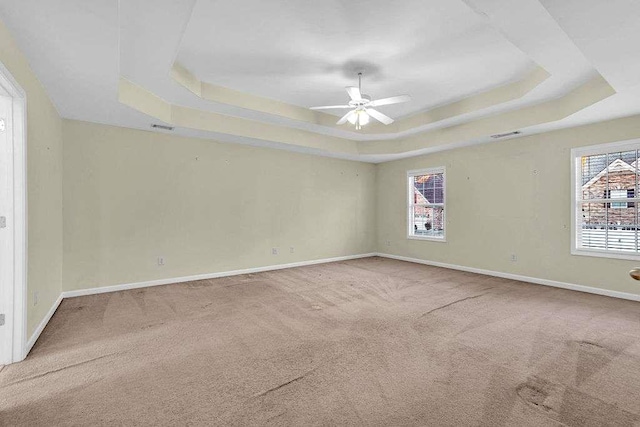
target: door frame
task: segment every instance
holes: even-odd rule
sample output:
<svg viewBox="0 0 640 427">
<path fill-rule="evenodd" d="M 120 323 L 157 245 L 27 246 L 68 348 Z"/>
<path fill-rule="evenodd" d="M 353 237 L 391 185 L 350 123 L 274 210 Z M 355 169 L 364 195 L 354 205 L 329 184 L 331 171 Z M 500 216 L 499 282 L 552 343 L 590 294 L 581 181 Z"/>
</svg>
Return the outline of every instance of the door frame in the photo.
<svg viewBox="0 0 640 427">
<path fill-rule="evenodd" d="M 12 283 L 0 283 L 0 286 L 6 286 L 6 293 L 13 302 L 7 305 L 8 309 L 5 313 L 5 325 L 8 329 L 8 339 L 11 350 L 0 356 L 6 360 L 0 360 L 0 364 L 18 362 L 26 358 L 27 348 L 27 221 L 27 166 L 26 162 L 27 136 L 27 103 L 26 93 L 2 62 L 0 62 L 0 86 L 12 100 L 12 108 L 11 121 L 8 126 L 13 144 L 13 199 L 1 202 L 10 204 L 9 214 L 13 219 L 13 227 L 9 217 L 7 223 L 7 228 L 2 231 L 12 233 L 13 259 Z"/>
</svg>

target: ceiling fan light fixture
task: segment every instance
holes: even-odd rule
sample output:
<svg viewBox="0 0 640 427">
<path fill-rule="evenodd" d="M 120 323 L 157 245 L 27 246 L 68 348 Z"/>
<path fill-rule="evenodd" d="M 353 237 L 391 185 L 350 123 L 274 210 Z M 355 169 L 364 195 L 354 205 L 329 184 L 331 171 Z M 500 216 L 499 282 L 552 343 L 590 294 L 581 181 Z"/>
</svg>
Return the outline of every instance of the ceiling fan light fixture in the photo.
<svg viewBox="0 0 640 427">
<path fill-rule="evenodd" d="M 394 120 L 372 107 L 382 106 L 407 102 L 411 100 L 410 96 L 406 95 L 401 95 L 382 99 L 372 100 L 370 96 L 362 94 L 361 87 L 362 73 L 358 73 L 358 87 L 350 86 L 345 88 L 351 100 L 345 105 L 331 105 L 327 106 L 309 107 L 313 110 L 336 109 L 352 109 L 336 122 L 337 125 L 342 125 L 348 122 L 355 126 L 356 130 L 360 130 L 362 126 L 368 124 L 372 118 L 386 125 L 393 124 Z"/>
<path fill-rule="evenodd" d="M 369 114 L 364 111 L 361 111 L 358 115 L 359 120 L 359 124 L 362 126 L 368 124 L 370 120 L 370 118 Z"/>
<path fill-rule="evenodd" d="M 366 111 L 362 110 L 356 110 L 355 113 L 350 116 L 349 115 L 348 121 L 353 125 L 355 125 L 357 130 L 361 129 L 361 127 L 369 123 L 370 119 L 369 115 Z"/>
</svg>

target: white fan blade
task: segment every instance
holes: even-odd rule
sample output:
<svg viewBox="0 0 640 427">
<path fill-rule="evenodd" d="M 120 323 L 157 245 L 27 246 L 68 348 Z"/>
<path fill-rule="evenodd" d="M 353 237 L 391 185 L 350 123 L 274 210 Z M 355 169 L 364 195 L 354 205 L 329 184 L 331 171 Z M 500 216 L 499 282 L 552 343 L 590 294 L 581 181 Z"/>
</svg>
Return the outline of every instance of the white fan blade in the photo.
<svg viewBox="0 0 640 427">
<path fill-rule="evenodd" d="M 357 87 L 345 87 L 346 90 L 352 100 L 361 100 L 362 96 L 359 88 Z"/>
<path fill-rule="evenodd" d="M 355 114 L 355 110 L 352 110 L 347 113 L 335 124 L 340 125 L 341 125 L 347 122 L 347 121 L 351 115 Z"/>
<path fill-rule="evenodd" d="M 353 108 L 352 106 L 348 105 L 336 105 L 332 106 L 326 106 L 310 107 L 311 110 L 315 110 L 334 109 L 338 109 Z"/>
<path fill-rule="evenodd" d="M 396 96 L 372 101 L 367 105 L 369 106 L 376 107 L 378 106 L 394 104 L 407 102 L 411 100 L 411 97 L 408 95 L 399 95 L 401 96 Z"/>
<path fill-rule="evenodd" d="M 385 115 L 374 109 L 368 108 L 364 110 L 372 117 L 377 120 L 386 125 L 388 125 L 394 122 L 395 121 L 391 118 Z"/>
</svg>

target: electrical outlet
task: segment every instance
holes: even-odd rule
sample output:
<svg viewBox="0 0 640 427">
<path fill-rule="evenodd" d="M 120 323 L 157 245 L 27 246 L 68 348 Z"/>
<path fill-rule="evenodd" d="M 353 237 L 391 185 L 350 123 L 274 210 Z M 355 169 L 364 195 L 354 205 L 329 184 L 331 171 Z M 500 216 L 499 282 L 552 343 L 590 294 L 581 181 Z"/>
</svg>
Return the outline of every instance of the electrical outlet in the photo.
<svg viewBox="0 0 640 427">
<path fill-rule="evenodd" d="M 294 247 L 290 247 L 290 253 L 293 254 L 294 252 Z"/>
<path fill-rule="evenodd" d="M 278 248 L 274 248 L 276 247 L 272 248 L 272 255 L 278 255 Z"/>
<path fill-rule="evenodd" d="M 385 246 L 390 246 L 391 244 L 391 242 L 387 240 L 386 242 L 385 240 Z"/>
<path fill-rule="evenodd" d="M 165 264 L 165 258 L 163 257 L 158 257 L 157 262 L 158 266 L 164 266 Z"/>
<path fill-rule="evenodd" d="M 517 262 L 518 259 L 516 254 L 511 254 L 510 260 L 512 261 L 510 262 Z"/>
<path fill-rule="evenodd" d="M 34 306 L 38 304 L 39 300 L 39 293 L 38 291 L 34 291 L 33 296 L 33 304 Z"/>
</svg>

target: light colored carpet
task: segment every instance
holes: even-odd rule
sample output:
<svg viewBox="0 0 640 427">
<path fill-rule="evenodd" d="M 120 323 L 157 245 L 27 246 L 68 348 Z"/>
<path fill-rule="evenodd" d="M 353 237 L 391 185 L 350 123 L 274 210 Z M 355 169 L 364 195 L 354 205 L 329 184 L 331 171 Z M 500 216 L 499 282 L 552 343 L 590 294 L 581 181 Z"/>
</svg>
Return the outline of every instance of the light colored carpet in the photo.
<svg viewBox="0 0 640 427">
<path fill-rule="evenodd" d="M 380 258 L 365 259 L 69 299 L 64 301 L 27 359 L 0 371 L 0 425 L 409 425 L 625 426 L 640 425 L 640 304 L 632 302 Z"/>
</svg>

